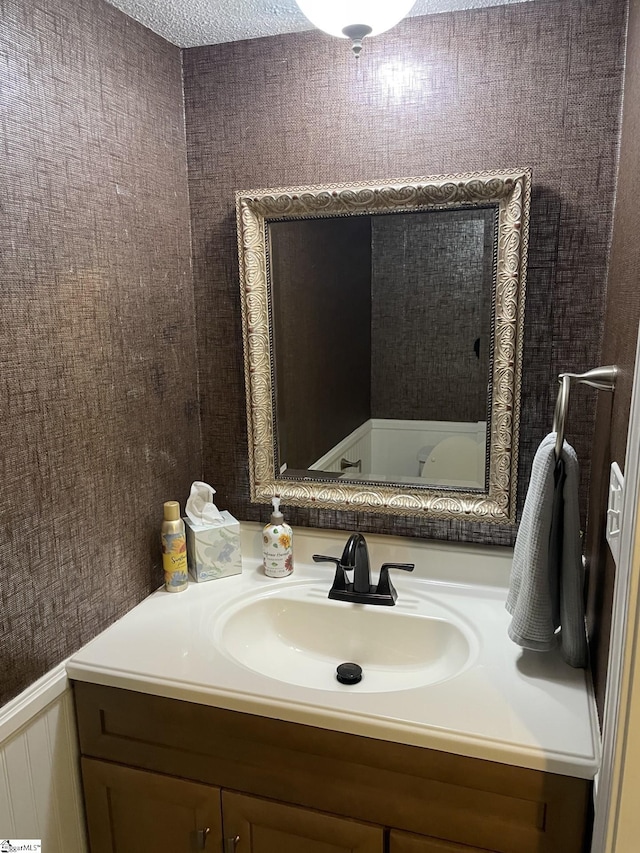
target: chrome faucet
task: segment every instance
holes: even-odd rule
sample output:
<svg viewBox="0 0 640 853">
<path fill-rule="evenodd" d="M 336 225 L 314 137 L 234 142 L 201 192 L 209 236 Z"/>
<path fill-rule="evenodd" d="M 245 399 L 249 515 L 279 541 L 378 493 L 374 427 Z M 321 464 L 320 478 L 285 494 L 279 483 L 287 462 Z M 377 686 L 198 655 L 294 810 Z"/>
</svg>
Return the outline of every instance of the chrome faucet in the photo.
<svg viewBox="0 0 640 853">
<path fill-rule="evenodd" d="M 397 593 L 389 576 L 389 569 L 398 569 L 412 572 L 415 564 L 386 563 L 382 565 L 377 586 L 371 585 L 369 556 L 366 541 L 363 535 L 355 532 L 348 539 L 341 558 L 319 555 L 313 555 L 314 562 L 332 562 L 337 566 L 333 584 L 327 596 L 331 599 L 366 604 L 371 604 L 393 606 L 397 599 Z M 346 572 L 354 571 L 353 582 L 348 581 Z"/>
</svg>

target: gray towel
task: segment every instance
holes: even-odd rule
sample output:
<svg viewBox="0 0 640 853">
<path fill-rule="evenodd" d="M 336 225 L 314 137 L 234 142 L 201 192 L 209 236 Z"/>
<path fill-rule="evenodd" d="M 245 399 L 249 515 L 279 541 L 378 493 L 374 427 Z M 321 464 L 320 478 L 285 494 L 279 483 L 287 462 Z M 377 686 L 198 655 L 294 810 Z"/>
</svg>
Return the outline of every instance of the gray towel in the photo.
<svg viewBox="0 0 640 853">
<path fill-rule="evenodd" d="M 552 433 L 544 438 L 534 457 L 528 491 L 515 545 L 514 556 L 506 608 L 513 617 L 508 632 L 511 639 L 522 647 L 538 651 L 547 651 L 555 648 L 560 640 L 563 657 L 573 667 L 587 666 L 588 652 L 584 619 L 583 582 L 578 495 L 578 462 L 574 449 L 565 441 L 561 459 L 556 466 L 554 450 L 556 435 Z"/>
</svg>

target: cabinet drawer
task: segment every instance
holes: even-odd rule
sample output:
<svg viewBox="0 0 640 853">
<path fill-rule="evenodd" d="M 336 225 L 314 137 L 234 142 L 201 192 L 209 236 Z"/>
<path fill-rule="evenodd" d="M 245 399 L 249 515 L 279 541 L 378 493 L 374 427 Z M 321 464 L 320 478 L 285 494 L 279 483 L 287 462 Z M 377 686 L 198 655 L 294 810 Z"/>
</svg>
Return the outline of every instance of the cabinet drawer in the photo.
<svg viewBox="0 0 640 853">
<path fill-rule="evenodd" d="M 75 691 L 82 753 L 89 755 L 360 820 L 500 853 L 577 853 L 581 851 L 590 786 L 586 781 L 418 748 L 118 689 L 76 682 Z"/>
</svg>

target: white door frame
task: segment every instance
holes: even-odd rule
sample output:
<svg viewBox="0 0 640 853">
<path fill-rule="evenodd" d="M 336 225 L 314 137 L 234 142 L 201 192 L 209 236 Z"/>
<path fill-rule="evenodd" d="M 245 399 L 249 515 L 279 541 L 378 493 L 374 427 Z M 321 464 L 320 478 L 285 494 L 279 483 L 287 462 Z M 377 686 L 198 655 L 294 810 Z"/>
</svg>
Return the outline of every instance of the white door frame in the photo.
<svg viewBox="0 0 640 853">
<path fill-rule="evenodd" d="M 640 833 L 640 809 L 637 802 L 640 789 L 640 471 L 640 337 L 637 345 L 624 474 L 624 493 L 620 539 L 620 557 L 616 573 L 603 726 L 602 762 L 596 786 L 594 830 L 591 853 L 638 853 Z"/>
</svg>

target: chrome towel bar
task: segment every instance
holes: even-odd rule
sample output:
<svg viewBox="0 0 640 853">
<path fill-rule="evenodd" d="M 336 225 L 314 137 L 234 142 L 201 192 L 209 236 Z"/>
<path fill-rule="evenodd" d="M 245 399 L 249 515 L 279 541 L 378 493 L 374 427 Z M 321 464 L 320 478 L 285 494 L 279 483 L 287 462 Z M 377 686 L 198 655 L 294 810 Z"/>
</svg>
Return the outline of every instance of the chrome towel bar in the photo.
<svg viewBox="0 0 640 853">
<path fill-rule="evenodd" d="M 586 384 L 599 390 L 614 391 L 619 368 L 614 365 L 608 365 L 595 368 L 582 374 L 568 373 L 561 373 L 558 378 L 560 385 L 553 418 L 553 430 L 556 434 L 555 453 L 556 460 L 560 459 L 564 438 L 566 420 L 568 409 L 570 387 L 572 379 L 581 384 Z"/>
</svg>

